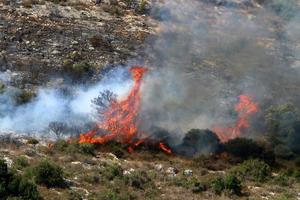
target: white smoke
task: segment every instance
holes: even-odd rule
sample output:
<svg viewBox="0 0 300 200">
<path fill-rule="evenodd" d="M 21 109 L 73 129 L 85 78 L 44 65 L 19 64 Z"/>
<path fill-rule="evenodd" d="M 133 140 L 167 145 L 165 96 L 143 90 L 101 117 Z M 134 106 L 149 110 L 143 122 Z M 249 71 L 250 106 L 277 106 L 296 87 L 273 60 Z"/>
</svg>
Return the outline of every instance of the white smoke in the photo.
<svg viewBox="0 0 300 200">
<path fill-rule="evenodd" d="M 75 95 L 67 96 L 62 93 L 60 89 L 50 88 L 40 88 L 37 92 L 37 97 L 32 102 L 19 106 L 15 105 L 12 98 L 13 98 L 15 92 L 13 88 L 8 88 L 6 92 L 0 96 L 0 129 L 3 133 L 5 131 L 28 132 L 37 132 L 42 133 L 48 126 L 50 122 L 56 121 L 68 123 L 71 125 L 79 125 L 92 120 L 93 113 L 94 111 L 92 105 L 91 100 L 98 96 L 100 91 L 109 90 L 116 94 L 119 97 L 124 96 L 129 90 L 132 84 L 132 81 L 126 68 L 119 68 L 107 74 L 107 76 L 100 82 L 92 86 L 78 86 L 72 89 Z"/>
</svg>

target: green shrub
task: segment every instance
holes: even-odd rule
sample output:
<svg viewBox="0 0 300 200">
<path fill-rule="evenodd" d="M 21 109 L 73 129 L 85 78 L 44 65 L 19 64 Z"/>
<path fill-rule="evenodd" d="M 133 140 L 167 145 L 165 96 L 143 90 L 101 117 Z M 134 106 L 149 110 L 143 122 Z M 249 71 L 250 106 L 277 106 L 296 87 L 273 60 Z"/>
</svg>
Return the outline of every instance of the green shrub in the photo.
<svg viewBox="0 0 300 200">
<path fill-rule="evenodd" d="M 17 157 L 15 161 L 15 165 L 17 169 L 21 169 L 25 168 L 29 166 L 29 163 L 26 157 L 24 156 L 20 156 L 18 157 Z"/>
<path fill-rule="evenodd" d="M 211 183 L 211 187 L 213 191 L 217 194 L 220 194 L 224 191 L 225 187 L 223 179 L 220 177 L 216 177 L 218 178 L 213 179 Z"/>
<path fill-rule="evenodd" d="M 63 68 L 64 73 L 71 77 L 75 82 L 80 82 L 88 80 L 96 73 L 96 67 L 88 62 L 86 61 L 75 62 L 75 63 L 71 61 L 71 62 L 64 63 Z"/>
<path fill-rule="evenodd" d="M 30 144 L 35 145 L 39 143 L 39 141 L 38 140 L 34 138 L 30 138 L 29 140 L 28 138 L 27 144 Z"/>
<path fill-rule="evenodd" d="M 224 182 L 225 190 L 226 190 L 233 194 L 240 194 L 241 192 L 241 181 L 234 175 L 230 174 L 226 176 L 225 175 Z"/>
<path fill-rule="evenodd" d="M 37 200 L 42 199 L 39 194 L 37 187 L 33 182 L 31 182 L 26 178 L 22 176 L 9 172 L 6 164 L 4 160 L 0 160 L 0 197 L 4 199 L 12 198 L 16 199 L 31 200 Z"/>
<path fill-rule="evenodd" d="M 54 143 L 53 148 L 54 150 L 61 151 L 66 151 L 66 149 L 67 149 L 69 145 L 67 141 L 63 140 L 58 140 Z"/>
<path fill-rule="evenodd" d="M 15 100 L 17 105 L 20 105 L 28 103 L 34 98 L 36 97 L 36 93 L 35 93 L 32 91 L 27 90 L 23 90 L 15 96 Z"/>
<path fill-rule="evenodd" d="M 154 188 L 155 186 L 152 179 L 150 178 L 146 172 L 142 171 L 137 171 L 130 174 L 124 176 L 125 184 L 138 189 L 145 189 L 147 185 L 149 187 Z"/>
<path fill-rule="evenodd" d="M 85 154 L 94 155 L 95 153 L 95 144 L 87 143 L 81 143 L 83 144 L 79 144 L 80 151 Z"/>
<path fill-rule="evenodd" d="M 114 190 L 108 190 L 106 191 L 101 193 L 97 199 L 102 200 L 128 200 L 129 198 L 128 196 L 124 196 L 118 192 Z"/>
<path fill-rule="evenodd" d="M 45 161 L 41 161 L 36 167 L 34 171 L 34 173 L 35 179 L 38 184 L 40 184 L 44 185 L 49 188 L 52 187 L 65 187 L 65 183 L 63 175 L 63 171 L 62 168 L 55 164 L 47 160 L 43 160 Z"/>
<path fill-rule="evenodd" d="M 212 180 L 211 185 L 212 190 L 217 194 L 221 194 L 223 192 L 227 192 L 230 194 L 234 194 L 238 195 L 241 194 L 241 182 L 235 175 L 231 174 L 228 174 L 230 175 L 226 175 L 223 179 L 222 177 L 218 177 Z"/>
<path fill-rule="evenodd" d="M 271 174 L 271 170 L 269 165 L 263 161 L 256 159 L 251 159 L 245 161 L 238 166 L 234 168 L 233 168 L 232 172 L 238 176 L 239 177 L 243 179 L 254 181 L 263 182 L 267 180 L 267 178 L 269 178 Z"/>
<path fill-rule="evenodd" d="M 123 175 L 123 171 L 121 167 L 119 165 L 115 164 L 110 164 L 112 165 L 107 165 L 101 172 L 102 175 L 109 180 L 113 180 L 116 177 L 122 177 Z"/>
<path fill-rule="evenodd" d="M 0 94 L 3 94 L 5 92 L 6 88 L 5 84 L 3 84 L 0 80 Z"/>
</svg>

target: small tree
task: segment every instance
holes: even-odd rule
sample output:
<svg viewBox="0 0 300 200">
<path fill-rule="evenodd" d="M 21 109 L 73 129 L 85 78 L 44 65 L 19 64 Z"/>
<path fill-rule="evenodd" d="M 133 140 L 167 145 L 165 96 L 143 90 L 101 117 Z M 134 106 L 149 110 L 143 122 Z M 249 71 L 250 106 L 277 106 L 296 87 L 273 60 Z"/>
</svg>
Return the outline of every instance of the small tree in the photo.
<svg viewBox="0 0 300 200">
<path fill-rule="evenodd" d="M 67 132 L 68 128 L 67 124 L 62 122 L 53 122 L 49 123 L 48 127 L 52 133 L 54 133 L 56 135 L 57 139 L 60 139 L 61 138 L 63 134 Z"/>
<path fill-rule="evenodd" d="M 104 112 L 113 104 L 117 101 L 117 96 L 112 92 L 108 90 L 105 90 L 99 94 L 98 97 L 94 98 L 92 101 L 92 103 L 96 111 L 96 117 L 101 119 Z"/>
</svg>

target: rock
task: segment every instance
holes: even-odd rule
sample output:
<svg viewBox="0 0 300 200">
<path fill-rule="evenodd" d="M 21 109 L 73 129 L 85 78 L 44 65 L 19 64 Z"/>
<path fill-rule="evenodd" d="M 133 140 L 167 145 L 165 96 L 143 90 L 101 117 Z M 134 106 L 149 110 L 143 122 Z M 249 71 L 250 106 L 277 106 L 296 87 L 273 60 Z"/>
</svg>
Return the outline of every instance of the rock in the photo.
<svg viewBox="0 0 300 200">
<path fill-rule="evenodd" d="M 131 168 L 128 170 L 124 170 L 123 175 L 129 175 L 133 173 L 134 171 L 135 173 L 135 169 Z"/>
<path fill-rule="evenodd" d="M 178 171 L 177 169 L 173 167 L 169 167 L 166 171 L 167 174 L 172 177 L 177 176 L 175 175 L 179 172 Z"/>
<path fill-rule="evenodd" d="M 70 163 L 73 165 L 79 165 L 83 164 L 79 161 L 74 161 Z"/>
<path fill-rule="evenodd" d="M 56 55 L 60 54 L 60 51 L 56 50 L 55 50 L 51 52 L 52 55 Z"/>
<path fill-rule="evenodd" d="M 12 159 L 10 159 L 10 158 L 5 156 L 4 158 L 3 156 L 3 161 L 4 159 L 6 163 L 9 168 L 11 168 L 13 163 Z"/>
<path fill-rule="evenodd" d="M 158 171 L 163 171 L 163 165 L 161 164 L 157 164 L 153 167 Z"/>
<path fill-rule="evenodd" d="M 183 173 L 185 176 L 192 176 L 193 175 L 193 171 L 189 169 L 185 169 Z"/>
</svg>

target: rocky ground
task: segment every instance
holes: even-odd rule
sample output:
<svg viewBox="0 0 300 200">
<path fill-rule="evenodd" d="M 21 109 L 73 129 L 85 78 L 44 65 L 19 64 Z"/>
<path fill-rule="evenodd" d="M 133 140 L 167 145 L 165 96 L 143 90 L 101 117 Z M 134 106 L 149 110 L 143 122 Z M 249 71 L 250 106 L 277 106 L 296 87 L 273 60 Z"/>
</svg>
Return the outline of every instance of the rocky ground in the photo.
<svg viewBox="0 0 300 200">
<path fill-rule="evenodd" d="M 10 140 L 2 138 L 0 153 L 11 169 L 15 169 L 22 174 L 28 174 L 31 168 L 35 166 L 43 159 L 47 159 L 63 168 L 65 180 L 65 188 L 48 188 L 41 185 L 37 187 L 45 199 L 136 199 L 171 199 L 175 200 L 186 199 L 192 200 L 201 199 L 262 199 L 269 200 L 300 199 L 300 185 L 292 179 L 286 180 L 282 183 L 278 181 L 274 182 L 278 176 L 278 171 L 274 170 L 272 176 L 261 182 L 246 180 L 242 182 L 242 192 L 239 196 L 228 193 L 217 194 L 209 187 L 210 183 L 215 177 L 226 176 L 234 167 L 233 160 L 228 157 L 211 156 L 194 159 L 185 158 L 174 155 L 168 155 L 162 152 L 145 150 L 138 150 L 130 154 L 125 151 L 119 146 L 107 145 L 103 147 L 96 149 L 93 153 L 74 151 L 70 148 L 62 149 L 62 142 L 57 143 L 51 147 L 45 142 L 40 141 L 38 144 L 33 144 L 32 139 L 24 137 L 22 138 L 10 138 Z M 23 162 L 20 161 L 22 157 Z"/>
<path fill-rule="evenodd" d="M 50 76 L 61 74 L 64 67 L 69 64 L 84 63 L 95 66 L 97 73 L 91 78 L 95 78 L 104 67 L 125 64 L 130 58 L 137 57 L 137 49 L 141 48 L 146 37 L 153 32 L 145 15 L 132 5 L 121 1 L 114 4 L 106 3 L 96 4 L 92 1 L 32 1 L 28 0 L 20 1 L 11 1 L 1 0 L 0 5 L 0 50 L 1 48 L 0 60 L 1 72 L 13 73 L 13 85 L 20 88 L 29 88 L 35 85 L 41 85 L 47 83 Z"/>
<path fill-rule="evenodd" d="M 37 0 L 0 0 L 0 81 L 5 81 L 5 77 L 10 77 L 6 84 L 17 88 L 31 90 L 41 86 L 59 86 L 64 83 L 71 82 L 75 84 L 94 82 L 101 78 L 101 74 L 112 67 L 128 64 L 131 59 L 144 58 L 147 37 L 159 35 L 165 27 L 156 28 L 160 18 L 148 15 L 148 3 L 144 5 L 141 1 L 137 4 L 124 0 L 115 1 Z M 299 181 L 295 177 L 281 176 L 281 170 L 290 165 L 287 160 L 283 162 L 281 168 L 272 167 L 272 173 L 262 182 L 246 179 L 241 182 L 242 190 L 240 195 L 234 194 L 230 191 L 218 194 L 211 188 L 211 181 L 217 177 L 228 176 L 238 163 L 232 161 L 231 157 L 218 155 L 205 156 L 197 158 L 186 158 L 175 155 L 168 155 L 160 151 L 141 149 L 129 154 L 122 145 L 109 144 L 95 148 L 88 152 L 80 151 L 81 147 L 60 141 L 54 145 L 47 141 L 35 141 L 31 138 L 14 136 L 12 138 L 3 136 L 0 143 L 0 157 L 6 161 L 10 169 L 27 176 L 41 160 L 47 159 L 63 168 L 65 188 L 38 186 L 38 190 L 45 199 L 98 199 L 102 200 L 145 199 L 188 199 L 258 199 L 273 200 L 300 199 Z M 298 103 L 299 85 L 298 74 L 293 71 L 284 73 L 287 66 L 298 69 L 300 60 L 297 56 L 300 48 L 299 42 L 290 38 L 286 28 L 295 24 L 273 13 L 264 16 L 260 15 L 262 8 L 261 1 L 217 0 L 201 0 L 201 12 L 196 21 L 203 21 L 203 25 L 209 30 L 205 41 L 213 41 L 207 49 L 207 54 L 203 57 L 199 57 L 198 47 L 190 49 L 193 53 L 186 64 L 188 76 L 201 77 L 204 84 L 212 85 L 212 80 L 233 80 L 230 84 L 239 83 L 238 75 L 244 73 L 245 66 L 255 66 L 255 70 L 249 70 L 254 77 L 261 75 L 262 79 L 272 72 L 268 69 L 269 64 L 276 64 L 278 71 L 270 84 L 272 95 L 282 96 L 293 93 L 292 101 Z M 237 16 L 241 16 L 246 23 L 256 22 L 266 28 L 264 34 L 245 40 L 237 40 L 232 32 L 224 32 L 228 26 L 223 17 L 233 13 Z M 226 51 L 219 51 L 219 45 L 215 45 L 214 41 L 224 37 L 229 39 L 228 45 L 233 41 L 236 46 L 225 46 Z M 156 63 L 157 53 L 154 48 L 147 56 L 152 63 Z M 261 60 L 253 60 L 253 52 L 257 55 L 263 55 Z M 167 56 L 164 58 L 172 64 L 173 57 Z M 167 28 L 182 28 L 180 23 Z M 172 47 L 174 40 L 170 39 L 170 47 L 177 48 L 176 44 Z"/>
</svg>

